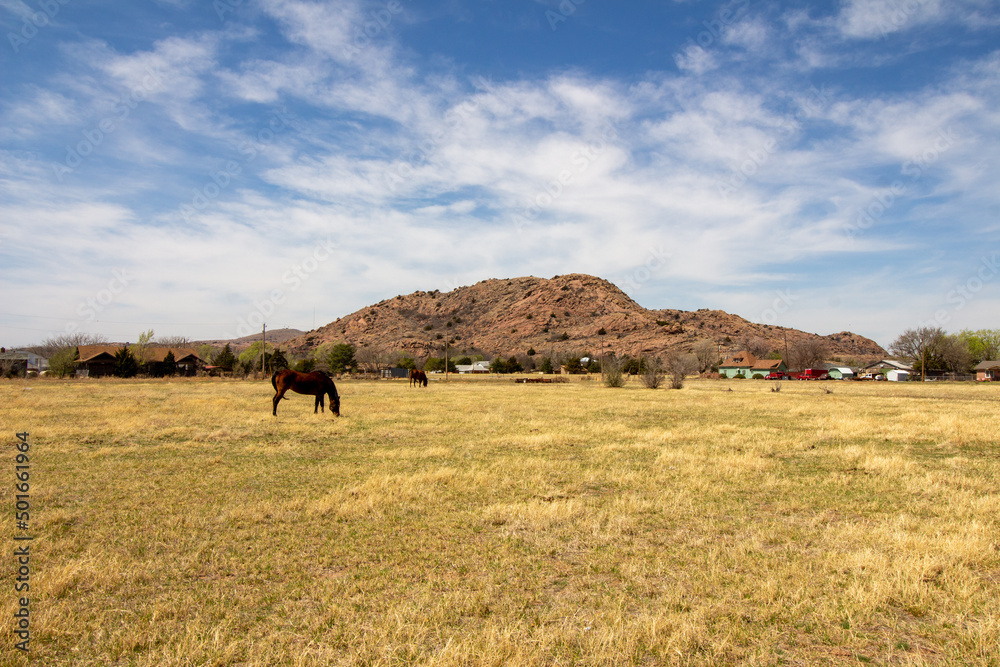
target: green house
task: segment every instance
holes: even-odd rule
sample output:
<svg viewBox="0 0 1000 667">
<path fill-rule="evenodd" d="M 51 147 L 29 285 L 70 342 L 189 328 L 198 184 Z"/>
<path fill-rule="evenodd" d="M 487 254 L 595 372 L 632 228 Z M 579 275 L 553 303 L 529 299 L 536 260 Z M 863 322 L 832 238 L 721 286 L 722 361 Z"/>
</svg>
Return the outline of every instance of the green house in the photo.
<svg viewBox="0 0 1000 667">
<path fill-rule="evenodd" d="M 759 359 L 752 354 L 744 351 L 732 355 L 724 360 L 719 367 L 720 378 L 733 378 L 737 376 L 747 378 L 763 378 L 774 372 L 787 372 L 787 367 L 783 360 Z"/>
</svg>

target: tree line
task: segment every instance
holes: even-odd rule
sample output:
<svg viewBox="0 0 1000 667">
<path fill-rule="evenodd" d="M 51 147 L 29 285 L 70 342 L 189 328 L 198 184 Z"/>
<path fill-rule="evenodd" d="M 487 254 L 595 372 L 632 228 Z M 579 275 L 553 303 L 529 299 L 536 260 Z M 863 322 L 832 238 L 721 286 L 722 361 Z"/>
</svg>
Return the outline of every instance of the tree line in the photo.
<svg viewBox="0 0 1000 667">
<path fill-rule="evenodd" d="M 761 359 L 782 359 L 790 370 L 801 370 L 821 364 L 828 359 L 827 342 L 818 337 L 798 340 L 783 350 L 773 350 L 769 341 L 749 334 L 736 342 L 728 338 L 721 344 L 705 339 L 696 342 L 688 352 L 672 352 L 662 356 L 605 354 L 604 359 L 586 352 L 540 355 L 534 349 L 508 356 L 479 353 L 454 356 L 442 347 L 438 355 L 419 359 L 400 351 L 394 352 L 344 343 L 325 343 L 303 357 L 289 359 L 285 352 L 270 343 L 255 342 L 237 355 L 227 343 L 222 349 L 203 344 L 197 347 L 198 355 L 210 365 L 227 372 L 244 375 L 290 368 L 304 372 L 319 369 L 335 374 L 363 371 L 376 372 L 395 367 L 457 373 L 457 367 L 491 358 L 489 369 L 495 373 L 541 372 L 598 373 L 643 376 L 652 375 L 648 381 L 716 370 L 724 353 L 722 349 L 746 351 Z M 958 333 L 949 333 L 938 327 L 921 327 L 904 331 L 889 347 L 890 355 L 906 360 L 917 372 L 934 371 L 967 374 L 981 361 L 1000 359 L 1000 329 L 964 330 Z M 195 347 L 188 339 L 181 337 L 154 337 L 153 329 L 141 334 L 137 343 L 122 346 L 116 353 L 114 375 L 129 378 L 136 375 L 167 376 L 176 373 L 176 363 L 171 352 L 163 361 L 144 361 L 148 346 Z M 107 344 L 103 337 L 78 334 L 51 338 L 31 350 L 49 359 L 50 371 L 61 376 L 72 374 L 78 361 L 77 348 L 82 345 Z"/>
</svg>

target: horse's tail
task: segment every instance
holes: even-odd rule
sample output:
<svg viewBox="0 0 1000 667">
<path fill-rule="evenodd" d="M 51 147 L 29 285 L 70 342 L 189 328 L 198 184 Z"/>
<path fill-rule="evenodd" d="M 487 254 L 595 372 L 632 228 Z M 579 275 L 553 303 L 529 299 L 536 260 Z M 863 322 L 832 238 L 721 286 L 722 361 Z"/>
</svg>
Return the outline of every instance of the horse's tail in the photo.
<svg viewBox="0 0 1000 667">
<path fill-rule="evenodd" d="M 276 392 L 277 392 L 277 384 L 276 380 L 277 376 L 280 371 L 275 371 L 272 376 L 271 381 L 272 385 Z"/>
</svg>

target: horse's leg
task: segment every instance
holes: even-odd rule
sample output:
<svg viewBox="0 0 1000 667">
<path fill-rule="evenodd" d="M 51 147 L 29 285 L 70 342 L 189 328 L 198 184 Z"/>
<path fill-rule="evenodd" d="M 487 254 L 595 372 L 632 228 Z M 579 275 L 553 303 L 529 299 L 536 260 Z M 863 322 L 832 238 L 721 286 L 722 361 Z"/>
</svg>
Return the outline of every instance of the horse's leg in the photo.
<svg viewBox="0 0 1000 667">
<path fill-rule="evenodd" d="M 272 412 L 273 416 L 276 416 L 276 412 L 277 406 L 280 401 L 283 397 L 288 388 L 283 388 L 278 389 L 273 399 L 273 410 Z"/>
<path fill-rule="evenodd" d="M 321 392 L 315 395 L 314 415 L 318 412 L 325 412 L 324 400 L 324 396 Z"/>
</svg>

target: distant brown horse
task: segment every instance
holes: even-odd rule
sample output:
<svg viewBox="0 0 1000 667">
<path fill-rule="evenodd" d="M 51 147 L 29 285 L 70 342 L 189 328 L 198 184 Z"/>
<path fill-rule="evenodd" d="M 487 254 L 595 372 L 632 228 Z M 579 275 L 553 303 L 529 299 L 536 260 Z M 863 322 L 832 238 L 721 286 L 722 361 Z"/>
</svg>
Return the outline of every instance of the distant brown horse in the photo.
<svg viewBox="0 0 1000 667">
<path fill-rule="evenodd" d="M 316 371 L 309 373 L 302 373 L 289 369 L 284 369 L 274 373 L 271 380 L 276 393 L 273 399 L 273 415 L 276 416 L 277 405 L 287 391 L 291 390 L 296 393 L 315 396 L 314 414 L 318 411 L 325 411 L 324 402 L 324 395 L 328 395 L 330 400 L 330 409 L 334 416 L 340 417 L 340 398 L 333 380 L 325 373 L 321 371 Z"/>
<path fill-rule="evenodd" d="M 427 387 L 428 381 L 425 372 L 421 370 L 411 369 L 409 372 L 409 379 L 411 387 L 412 385 Z"/>
</svg>

